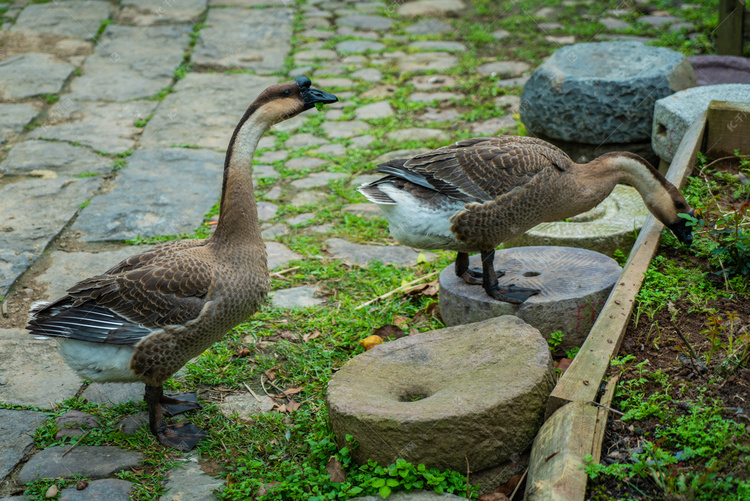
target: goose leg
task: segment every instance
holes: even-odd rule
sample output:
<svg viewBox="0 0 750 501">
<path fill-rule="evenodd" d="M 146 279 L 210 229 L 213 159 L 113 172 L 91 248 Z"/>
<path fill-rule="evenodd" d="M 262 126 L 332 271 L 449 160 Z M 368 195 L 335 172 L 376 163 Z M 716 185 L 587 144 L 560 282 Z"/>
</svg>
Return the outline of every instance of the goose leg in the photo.
<svg viewBox="0 0 750 501">
<path fill-rule="evenodd" d="M 482 284 L 482 271 L 475 268 L 469 268 L 469 253 L 458 252 L 456 257 L 455 266 L 455 272 L 458 277 L 463 279 L 467 284 L 476 285 Z"/>
<path fill-rule="evenodd" d="M 185 451 L 189 451 L 197 444 L 199 440 L 207 436 L 205 432 L 190 422 L 184 422 L 176 424 L 167 425 L 164 416 L 164 411 L 160 405 L 160 401 L 163 396 L 163 386 L 152 386 L 146 385 L 144 397 L 148 407 L 150 429 L 162 445 L 179 449 Z"/>
<path fill-rule="evenodd" d="M 159 398 L 159 403 L 167 416 L 174 416 L 195 409 L 201 409 L 202 407 L 198 402 L 196 392 L 183 392 L 185 393 L 164 394 Z"/>
<path fill-rule="evenodd" d="M 493 266 L 494 262 L 494 250 L 485 252 L 481 251 L 481 257 L 483 268 L 482 278 L 483 280 L 483 286 L 488 295 L 498 300 L 516 304 L 521 304 L 531 296 L 537 294 L 542 291 L 537 289 L 533 289 L 517 287 L 513 284 L 506 286 L 500 286 L 498 282 L 498 278 Z"/>
</svg>

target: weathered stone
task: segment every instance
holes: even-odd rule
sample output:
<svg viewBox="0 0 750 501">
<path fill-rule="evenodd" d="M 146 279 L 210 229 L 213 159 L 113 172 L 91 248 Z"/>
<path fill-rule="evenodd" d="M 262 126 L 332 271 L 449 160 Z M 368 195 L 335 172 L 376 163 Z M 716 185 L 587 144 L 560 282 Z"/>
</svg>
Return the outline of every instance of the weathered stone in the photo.
<svg viewBox="0 0 750 501">
<path fill-rule="evenodd" d="M 18 143 L 9 151 L 8 155 L 0 165 L 0 173 L 12 175 L 33 175 L 33 171 L 50 171 L 61 176 L 76 176 L 92 173 L 101 175 L 111 171 L 111 160 L 93 153 L 86 148 L 74 146 L 66 143 L 33 140 Z"/>
<path fill-rule="evenodd" d="M 198 66 L 216 69 L 229 69 L 233 68 L 252 69 L 259 73 L 266 74 L 283 70 L 285 58 L 290 50 L 293 14 L 292 10 L 287 8 L 251 9 L 236 8 L 210 9 L 205 22 L 207 26 L 201 30 L 191 60 Z"/>
<path fill-rule="evenodd" d="M 346 154 L 346 150 L 343 145 L 339 144 L 327 144 L 318 148 L 317 153 L 328 155 L 332 157 L 338 157 L 342 156 Z"/>
<path fill-rule="evenodd" d="M 388 101 L 378 101 L 380 102 L 371 103 L 360 107 L 355 110 L 355 117 L 361 120 L 376 119 L 389 117 L 394 115 L 394 111 L 391 105 Z"/>
<path fill-rule="evenodd" d="M 651 144 L 655 152 L 665 161 L 671 161 L 687 129 L 700 114 L 707 110 L 711 100 L 724 101 L 750 102 L 750 84 L 725 84 L 701 86 L 681 91 L 656 101 L 654 109 L 653 123 L 651 131 Z"/>
<path fill-rule="evenodd" d="M 316 205 L 326 198 L 324 194 L 319 192 L 313 191 L 301 191 L 295 195 L 289 203 L 294 207 L 300 207 Z"/>
<path fill-rule="evenodd" d="M 343 121 L 339 122 L 325 122 L 320 126 L 328 136 L 332 138 L 348 138 L 357 135 L 370 129 L 370 125 L 361 121 Z"/>
<path fill-rule="evenodd" d="M 216 499 L 214 492 L 224 488 L 224 482 L 209 475 L 203 472 L 198 464 L 191 462 L 184 462 L 170 472 L 166 485 L 167 493 L 160 497 L 160 501 L 182 501 L 186 500 L 195 501 L 212 501 Z"/>
<path fill-rule="evenodd" d="M 455 79 L 452 77 L 444 75 L 424 75 L 422 76 L 418 76 L 410 79 L 408 83 L 412 84 L 416 90 L 425 91 L 430 91 L 442 88 L 450 88 L 455 87 L 456 83 Z"/>
<path fill-rule="evenodd" d="M 93 383 L 85 389 L 81 396 L 90 402 L 110 407 L 130 402 L 138 402 L 142 400 L 145 389 L 143 383 Z"/>
<path fill-rule="evenodd" d="M 604 25 L 606 29 L 613 30 L 617 30 L 629 28 L 630 24 L 626 22 L 619 19 L 608 17 L 599 19 L 599 22 Z"/>
<path fill-rule="evenodd" d="M 36 4 L 28 5 L 23 9 L 12 27 L 13 31 L 60 35 L 87 40 L 94 39 L 102 21 L 108 19 L 110 15 L 110 2 L 92 0 L 84 2 L 67 2 Z"/>
<path fill-rule="evenodd" d="M 386 30 L 390 28 L 392 24 L 391 20 L 385 17 L 372 15 L 360 15 L 358 14 L 339 18 L 336 22 L 340 25 L 350 26 L 354 28 L 366 30 Z"/>
<path fill-rule="evenodd" d="M 59 501 L 128 501 L 133 487 L 132 483 L 124 480 L 116 479 L 103 479 L 90 482 L 85 489 L 78 491 L 76 486 L 64 488 L 60 493 Z"/>
<path fill-rule="evenodd" d="M 291 185 L 297 188 L 303 189 L 320 187 L 328 185 L 329 181 L 340 179 L 346 177 L 346 174 L 335 172 L 320 172 L 318 173 L 314 173 L 304 178 L 296 180 L 291 182 Z"/>
<path fill-rule="evenodd" d="M 510 113 L 518 113 L 520 110 L 520 105 L 521 101 L 519 96 L 513 95 L 503 95 L 495 98 L 495 104 L 499 107 L 503 108 L 507 108 Z"/>
<path fill-rule="evenodd" d="M 283 224 L 278 223 L 272 225 L 265 228 L 261 231 L 261 235 L 264 240 L 272 240 L 280 236 L 285 235 L 289 233 L 289 228 Z"/>
<path fill-rule="evenodd" d="M 286 220 L 287 224 L 294 226 L 303 224 L 315 219 L 316 215 L 313 213 L 302 213 L 304 214 L 299 214 Z"/>
<path fill-rule="evenodd" d="M 422 19 L 404 29 L 408 33 L 415 35 L 435 35 L 444 34 L 453 31 L 453 27 L 445 22 L 437 19 L 427 18 L 426 19 Z"/>
<path fill-rule="evenodd" d="M 498 40 L 502 40 L 509 37 L 511 35 L 508 31 L 503 29 L 499 29 L 491 33 L 491 34 L 494 38 Z"/>
<path fill-rule="evenodd" d="M 689 58 L 696 74 L 697 86 L 725 84 L 735 83 L 750 84 L 750 59 L 744 57 L 720 55 L 698 55 Z"/>
<path fill-rule="evenodd" d="M 255 179 L 268 178 L 276 179 L 279 177 L 279 173 L 272 167 L 268 165 L 253 165 L 253 176 Z"/>
<path fill-rule="evenodd" d="M 153 112 L 158 103 L 153 101 L 130 101 L 126 103 L 113 103 L 77 101 L 64 97 L 48 111 L 47 118 L 42 126 L 32 130 L 28 137 L 50 139 L 80 143 L 97 151 L 109 153 L 122 153 L 134 148 L 139 128 L 135 126 L 137 121 L 143 120 Z"/>
<path fill-rule="evenodd" d="M 286 267 L 290 261 L 301 259 L 303 257 L 290 250 L 282 244 L 275 242 L 265 242 L 267 254 L 268 254 L 268 269 L 271 270 L 282 267 Z"/>
<path fill-rule="evenodd" d="M 391 501 L 457 501 L 465 499 L 455 495 L 446 493 L 439 494 L 433 491 L 422 491 L 417 490 L 409 492 L 398 492 L 389 495 L 388 499 Z M 380 501 L 384 498 L 378 495 L 374 495 L 370 496 L 352 498 L 351 501 Z"/>
<path fill-rule="evenodd" d="M 284 6 L 289 5 L 289 0 L 209 0 L 209 6 L 212 7 L 220 6 L 241 7 L 247 8 L 247 7 L 270 6 Z"/>
<path fill-rule="evenodd" d="M 285 168 L 293 170 L 299 170 L 306 169 L 313 170 L 326 164 L 326 161 L 318 158 L 306 157 L 299 157 L 290 160 L 285 163 Z"/>
<path fill-rule="evenodd" d="M 530 68 L 529 63 L 514 61 L 495 61 L 497 62 L 487 63 L 482 65 L 477 68 L 478 71 L 483 74 L 495 76 L 495 75 L 502 76 L 519 76 Z"/>
<path fill-rule="evenodd" d="M 405 55 L 399 59 L 399 67 L 402 72 L 437 70 L 444 70 L 452 68 L 457 64 L 458 60 L 455 56 L 450 55 L 440 52 L 422 52 Z"/>
<path fill-rule="evenodd" d="M 695 76 L 688 60 L 680 53 L 659 47 L 651 47 L 635 42 L 603 42 L 578 44 L 560 49 L 538 68 L 524 87 L 521 114 L 522 121 L 531 132 L 562 140 L 593 144 L 638 142 L 650 136 L 654 101 L 695 84 Z"/>
<path fill-rule="evenodd" d="M 546 40 L 551 43 L 561 45 L 569 45 L 574 44 L 576 40 L 574 36 L 545 36 Z"/>
<path fill-rule="evenodd" d="M 166 26 L 140 27 L 109 25 L 102 34 L 93 54 L 87 58 L 83 66 L 83 75 L 72 80 L 70 98 L 75 99 L 113 101 L 126 101 L 154 96 L 163 88 L 171 85 L 174 70 L 181 62 L 189 41 L 189 26 Z"/>
<path fill-rule="evenodd" d="M 463 94 L 451 92 L 433 92 L 429 93 L 421 92 L 415 92 L 408 96 L 408 101 L 421 102 L 444 101 L 463 98 L 464 96 Z"/>
<path fill-rule="evenodd" d="M 379 42 L 356 40 L 347 40 L 338 43 L 336 47 L 338 52 L 343 53 L 364 53 L 370 51 L 378 52 L 384 50 L 385 45 Z"/>
<path fill-rule="evenodd" d="M 415 149 L 403 149 L 390 151 L 376 158 L 373 162 L 376 164 L 387 162 L 391 160 L 398 159 L 407 159 L 418 154 L 426 153 L 431 150 L 427 148 L 417 148 Z"/>
<path fill-rule="evenodd" d="M 0 443 L 0 482 L 4 481 L 34 444 L 34 431 L 46 420 L 46 415 L 40 412 L 5 409 L 0 409 L 0 435 L 3 439 Z M 4 379 L 6 375 L 2 374 L 0 377 Z"/>
<path fill-rule="evenodd" d="M 262 201 L 256 203 L 258 215 L 258 220 L 262 222 L 273 218 L 278 210 L 278 205 L 268 202 Z"/>
<path fill-rule="evenodd" d="M 204 214 L 218 201 L 223 171 L 223 154 L 212 151 L 179 148 L 138 150 L 129 157 L 128 167 L 120 171 L 109 193 L 94 197 L 72 226 L 73 231 L 82 231 L 82 241 L 117 241 L 127 239 L 160 235 L 175 235 L 192 232 L 202 222 Z M 179 179 L 179 183 L 163 183 L 162 179 Z"/>
<path fill-rule="evenodd" d="M 256 158 L 259 162 L 263 162 L 272 163 L 277 161 L 286 159 L 290 152 L 284 150 L 275 151 L 265 152 Z"/>
<path fill-rule="evenodd" d="M 657 28 L 670 24 L 681 21 L 681 18 L 669 15 L 645 15 L 637 18 L 637 22 L 645 23 Z"/>
<path fill-rule="evenodd" d="M 512 87 L 523 87 L 528 81 L 530 77 L 528 76 L 521 77 L 507 79 L 499 80 L 495 83 L 496 86 L 501 88 Z"/>
<path fill-rule="evenodd" d="M 71 220 L 76 214 L 81 204 L 89 198 L 98 187 L 98 181 L 94 178 L 69 178 L 60 176 L 56 178 L 28 179 L 8 184 L 0 188 L 0 211 L 3 215 L 2 229 L 4 237 L 0 246 L 0 296 L 7 295 L 8 290 L 18 276 L 24 272 Z M 34 210 L 28 210 L 33 206 Z"/>
<path fill-rule="evenodd" d="M 6 59 L 0 67 L 0 80 L 3 84 L 0 88 L 0 100 L 13 100 L 27 98 L 42 94 L 56 94 L 60 92 L 66 80 L 75 68 L 70 64 L 60 60 L 49 54 L 33 53 L 27 53 Z"/>
<path fill-rule="evenodd" d="M 398 458 L 432 467 L 460 470 L 468 462 L 477 470 L 493 467 L 524 451 L 542 424 L 547 397 L 554 386 L 551 358 L 547 344 L 537 330 L 516 317 L 503 316 L 478 323 L 436 330 L 405 337 L 385 343 L 353 358 L 335 374 L 328 385 L 327 400 L 331 424 L 338 441 L 343 445 L 345 435 L 351 434 L 359 445 L 353 452 L 354 459 L 361 463 L 371 459 L 381 464 L 391 464 Z"/>
<path fill-rule="evenodd" d="M 410 47 L 422 50 L 431 51 L 465 52 L 467 50 L 466 46 L 462 43 L 450 41 L 417 41 L 409 44 Z"/>
<path fill-rule="evenodd" d="M 120 430 L 125 435 L 130 436 L 134 434 L 143 427 L 147 425 L 149 421 L 148 415 L 145 411 L 134 415 L 128 416 L 122 419 L 116 424 L 116 428 Z"/>
<path fill-rule="evenodd" d="M 254 396 L 248 393 L 228 395 L 224 401 L 218 404 L 221 412 L 226 417 L 231 418 L 236 415 L 241 419 L 251 419 L 255 415 L 271 411 L 275 403 L 271 398 L 265 395 L 258 395 L 257 401 Z"/>
<path fill-rule="evenodd" d="M 330 143 L 325 139 L 317 137 L 309 133 L 303 133 L 301 134 L 296 134 L 289 138 L 284 144 L 285 147 L 289 149 L 300 148 L 311 146 L 316 146 Z"/>
<path fill-rule="evenodd" d="M 519 287 L 541 289 L 540 293 L 531 297 L 519 305 L 496 300 L 487 294 L 481 286 L 469 285 L 462 279 L 456 276 L 453 265 L 448 266 L 439 276 L 441 314 L 446 325 L 468 324 L 503 315 L 514 315 L 534 326 L 546 339 L 555 331 L 562 331 L 563 339 L 559 348 L 564 351 L 582 344 L 621 272 L 619 265 L 611 258 L 588 250 L 566 247 L 540 247 L 503 248 L 495 253 L 495 269 L 506 272 L 499 280 L 500 285 L 514 284 Z M 470 266 L 482 268 L 479 255 L 470 257 Z"/>
<path fill-rule="evenodd" d="M 296 131 L 305 124 L 311 115 L 319 113 L 314 107 L 313 109 L 307 110 L 291 118 L 275 124 L 273 125 L 271 130 L 292 133 Z"/>
<path fill-rule="evenodd" d="M 29 123 L 39 112 L 38 106 L 33 103 L 19 103 L 17 104 L 0 104 L 0 144 L 5 142 L 15 134 L 23 131 L 25 125 Z"/>
<path fill-rule="evenodd" d="M 380 209 L 377 204 L 371 203 L 356 203 L 354 204 L 349 204 L 343 207 L 345 212 L 358 215 L 367 219 L 371 219 L 374 217 L 383 217 L 382 211 Z M 365 175 L 358 178 L 368 178 L 361 181 L 353 182 L 352 186 L 358 186 L 363 183 L 384 177 L 381 175 Z"/>
<path fill-rule="evenodd" d="M 543 23 L 538 23 L 538 28 L 545 31 L 546 32 L 552 31 L 560 29 L 563 29 L 564 27 L 561 23 L 555 22 L 541 22 Z"/>
<path fill-rule="evenodd" d="M 516 127 L 518 124 L 514 118 L 510 115 L 504 115 L 504 116 L 493 118 L 479 122 L 475 122 L 471 125 L 471 129 L 474 136 L 485 136 L 496 135 L 498 131 Z"/>
<path fill-rule="evenodd" d="M 325 241 L 328 253 L 337 259 L 341 259 L 347 265 L 352 265 L 367 266 L 370 262 L 378 261 L 384 264 L 393 264 L 399 266 L 412 266 L 417 264 L 417 260 L 420 253 L 410 248 L 401 246 L 383 246 L 354 244 L 342 239 L 336 238 L 332 238 Z M 424 251 L 423 256 L 428 261 L 435 259 L 436 254 Z"/>
<path fill-rule="evenodd" d="M 335 51 L 327 49 L 322 49 L 318 50 L 312 50 L 296 52 L 294 55 L 295 64 L 307 63 L 318 60 L 329 60 L 336 59 L 337 55 Z"/>
<path fill-rule="evenodd" d="M 442 141 L 446 141 L 449 137 L 447 133 L 439 129 L 419 128 L 408 128 L 387 133 L 386 137 L 391 140 L 396 141 L 402 141 L 417 140 L 421 141 L 435 139 Z"/>
<path fill-rule="evenodd" d="M 316 84 L 323 88 L 330 88 L 334 87 L 345 88 L 350 88 L 353 86 L 353 82 L 347 78 L 321 78 L 316 80 Z"/>
<path fill-rule="evenodd" d="M 200 17 L 207 7 L 207 0 L 185 0 L 161 4 L 156 3 L 150 0 L 122 0 L 120 4 L 120 10 L 117 16 L 118 24 L 130 24 L 144 26 L 149 25 L 173 23 L 197 23 Z"/>
<path fill-rule="evenodd" d="M 54 446 L 43 450 L 32 457 L 22 468 L 16 479 L 19 484 L 26 484 L 35 480 L 45 478 L 71 478 L 75 475 L 79 475 L 94 479 L 104 478 L 120 471 L 138 466 L 144 457 L 141 453 L 110 446 L 78 446 L 72 449 L 67 446 Z"/>
<path fill-rule="evenodd" d="M 60 428 L 68 427 L 71 428 L 90 428 L 99 427 L 100 423 L 99 419 L 92 415 L 78 410 L 70 410 L 55 419 L 56 425 Z"/>
<path fill-rule="evenodd" d="M 274 307 L 285 308 L 300 308 L 316 306 L 324 304 L 325 300 L 314 295 L 320 291 L 319 287 L 309 286 L 301 286 L 292 288 L 279 290 L 269 293 L 271 303 Z"/>
<path fill-rule="evenodd" d="M 353 147 L 362 149 L 366 148 L 376 140 L 375 136 L 369 135 L 364 135 L 360 136 L 356 136 L 349 139 L 350 142 Z"/>
<path fill-rule="evenodd" d="M 466 6 L 461 0 L 421 0 L 402 4 L 398 9 L 398 14 L 405 17 L 414 18 L 420 18 L 428 16 L 438 16 L 455 15 L 465 10 Z"/>
<path fill-rule="evenodd" d="M 351 76 L 354 78 L 360 79 L 369 82 L 377 82 L 382 79 L 382 75 L 380 71 L 376 69 L 372 68 L 363 68 L 352 73 Z"/>
</svg>

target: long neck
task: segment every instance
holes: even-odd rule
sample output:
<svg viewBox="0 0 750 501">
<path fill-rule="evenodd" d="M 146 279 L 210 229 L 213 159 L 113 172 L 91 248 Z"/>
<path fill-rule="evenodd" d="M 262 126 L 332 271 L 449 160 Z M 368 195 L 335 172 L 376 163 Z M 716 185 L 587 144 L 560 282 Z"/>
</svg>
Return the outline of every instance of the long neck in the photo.
<svg viewBox="0 0 750 501">
<path fill-rule="evenodd" d="M 240 245 L 244 243 L 262 242 L 252 179 L 252 162 L 259 140 L 271 125 L 262 115 L 251 108 L 237 127 L 228 148 L 225 164 L 219 218 L 212 240 L 218 244 L 227 244 Z"/>
</svg>

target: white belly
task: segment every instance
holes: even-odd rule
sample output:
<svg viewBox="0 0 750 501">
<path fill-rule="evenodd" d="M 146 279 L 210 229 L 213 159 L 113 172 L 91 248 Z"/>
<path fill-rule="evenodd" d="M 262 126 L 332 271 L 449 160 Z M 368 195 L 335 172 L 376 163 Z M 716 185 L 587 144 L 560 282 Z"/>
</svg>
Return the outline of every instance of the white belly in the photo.
<svg viewBox="0 0 750 501">
<path fill-rule="evenodd" d="M 71 369 L 84 379 L 100 383 L 111 382 L 145 382 L 142 378 L 134 373 L 129 367 L 132 356 L 134 352 L 134 347 L 129 345 L 111 345 L 61 338 L 57 338 L 59 352 Z"/>
</svg>

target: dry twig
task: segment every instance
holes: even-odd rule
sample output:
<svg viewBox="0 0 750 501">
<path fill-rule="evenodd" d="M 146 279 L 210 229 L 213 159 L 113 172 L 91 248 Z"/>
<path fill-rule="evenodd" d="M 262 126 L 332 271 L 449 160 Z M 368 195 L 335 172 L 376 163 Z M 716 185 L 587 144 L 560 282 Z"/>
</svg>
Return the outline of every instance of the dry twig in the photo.
<svg viewBox="0 0 750 501">
<path fill-rule="evenodd" d="M 396 293 L 435 275 L 441 272 L 439 271 L 435 271 L 410 282 L 388 292 L 362 304 L 356 307 L 355 310 L 358 310 L 375 302 L 379 300 L 387 298 Z"/>
</svg>

